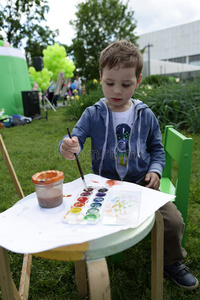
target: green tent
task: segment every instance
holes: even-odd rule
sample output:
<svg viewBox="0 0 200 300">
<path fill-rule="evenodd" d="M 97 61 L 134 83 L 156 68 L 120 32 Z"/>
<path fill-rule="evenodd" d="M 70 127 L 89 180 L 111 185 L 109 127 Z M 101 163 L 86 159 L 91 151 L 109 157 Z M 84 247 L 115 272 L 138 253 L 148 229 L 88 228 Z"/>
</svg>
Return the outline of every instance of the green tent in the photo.
<svg viewBox="0 0 200 300">
<path fill-rule="evenodd" d="M 27 63 L 25 57 L 22 52 L 18 49 L 9 47 L 0 47 L 0 110 L 4 109 L 6 115 L 10 115 L 17 114 L 24 115 L 23 103 L 22 98 L 22 91 L 30 91 L 31 87 Z"/>
</svg>

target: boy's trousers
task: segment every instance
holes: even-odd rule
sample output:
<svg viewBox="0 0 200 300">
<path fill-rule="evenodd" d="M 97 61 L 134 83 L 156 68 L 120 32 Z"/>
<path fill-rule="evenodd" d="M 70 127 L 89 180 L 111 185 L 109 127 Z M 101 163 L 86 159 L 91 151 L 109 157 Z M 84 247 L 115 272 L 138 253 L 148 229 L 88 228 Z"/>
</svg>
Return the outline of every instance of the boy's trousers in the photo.
<svg viewBox="0 0 200 300">
<path fill-rule="evenodd" d="M 187 253 L 184 248 L 181 247 L 181 243 L 185 226 L 182 216 L 180 212 L 177 208 L 175 204 L 171 202 L 167 202 L 164 206 L 162 206 L 159 210 L 163 217 L 164 225 L 164 265 L 167 266 L 173 264 L 177 262 L 183 262 L 187 254 Z M 138 183 L 139 185 L 144 186 L 147 184 L 144 180 Z"/>
<path fill-rule="evenodd" d="M 187 254 L 185 250 L 181 247 L 181 243 L 185 226 L 182 216 L 180 212 L 176 207 L 174 203 L 170 202 L 169 202 L 162 206 L 159 210 L 163 217 L 164 225 L 164 265 L 170 265 L 175 263 L 176 262 L 183 262 Z"/>
</svg>

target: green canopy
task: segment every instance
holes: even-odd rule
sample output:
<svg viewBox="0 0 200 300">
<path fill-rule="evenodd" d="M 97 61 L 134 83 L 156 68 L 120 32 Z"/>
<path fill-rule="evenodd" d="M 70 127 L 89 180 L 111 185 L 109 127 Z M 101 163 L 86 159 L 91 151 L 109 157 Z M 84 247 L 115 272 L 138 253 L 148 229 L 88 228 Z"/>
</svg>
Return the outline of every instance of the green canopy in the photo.
<svg viewBox="0 0 200 300">
<path fill-rule="evenodd" d="M 29 76 L 28 68 L 25 57 L 21 51 L 17 49 L 9 47 L 0 47 L 0 110 L 4 109 L 6 115 L 10 115 L 17 114 L 24 115 L 22 96 L 21 91 L 31 91 L 31 86 Z"/>
</svg>

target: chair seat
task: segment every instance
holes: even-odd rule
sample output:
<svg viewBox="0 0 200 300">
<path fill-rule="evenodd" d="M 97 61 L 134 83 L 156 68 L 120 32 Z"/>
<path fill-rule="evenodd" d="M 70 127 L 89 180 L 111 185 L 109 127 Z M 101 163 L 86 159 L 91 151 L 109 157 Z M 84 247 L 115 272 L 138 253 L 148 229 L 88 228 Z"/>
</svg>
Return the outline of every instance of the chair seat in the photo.
<svg viewBox="0 0 200 300">
<path fill-rule="evenodd" d="M 162 177 L 161 180 L 160 184 L 160 188 L 161 192 L 166 193 L 173 195 L 175 195 L 175 191 L 176 191 L 175 187 L 172 183 L 169 178 L 166 177 Z M 176 199 L 174 198 L 172 201 L 173 201 Z"/>
</svg>

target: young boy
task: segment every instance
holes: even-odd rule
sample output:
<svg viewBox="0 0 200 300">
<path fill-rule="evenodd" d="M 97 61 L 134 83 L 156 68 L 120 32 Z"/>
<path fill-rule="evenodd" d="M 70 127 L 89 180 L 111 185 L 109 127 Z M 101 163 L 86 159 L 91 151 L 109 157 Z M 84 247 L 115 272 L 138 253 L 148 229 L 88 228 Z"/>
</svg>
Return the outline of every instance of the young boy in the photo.
<svg viewBox="0 0 200 300">
<path fill-rule="evenodd" d="M 71 160 L 75 158 L 74 153 L 79 154 L 83 147 L 86 138 L 91 137 L 91 151 L 92 169 L 94 173 L 111 179 L 122 180 L 139 184 L 158 190 L 160 185 L 160 180 L 165 163 L 165 154 L 161 141 L 162 137 L 157 119 L 149 107 L 142 102 L 131 98 L 142 79 L 141 71 L 143 66 L 143 61 L 142 56 L 138 48 L 130 42 L 125 40 L 121 40 L 113 43 L 103 50 L 100 55 L 100 77 L 105 98 L 104 98 L 85 110 L 72 132 L 72 140 L 66 135 L 59 145 L 60 152 L 64 158 Z M 189 290 L 195 289 L 198 285 L 198 281 L 189 271 L 182 262 L 186 256 L 186 252 L 181 246 L 181 242 L 184 229 L 184 224 L 180 213 L 173 203 L 169 202 L 159 209 L 163 216 L 165 229 L 164 246 L 164 272 L 168 274 L 179 286 Z"/>
</svg>

